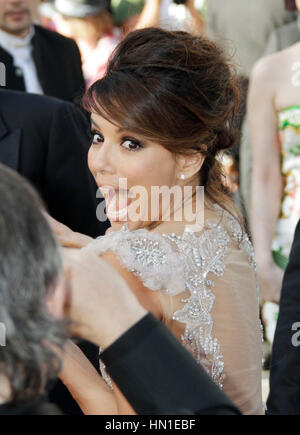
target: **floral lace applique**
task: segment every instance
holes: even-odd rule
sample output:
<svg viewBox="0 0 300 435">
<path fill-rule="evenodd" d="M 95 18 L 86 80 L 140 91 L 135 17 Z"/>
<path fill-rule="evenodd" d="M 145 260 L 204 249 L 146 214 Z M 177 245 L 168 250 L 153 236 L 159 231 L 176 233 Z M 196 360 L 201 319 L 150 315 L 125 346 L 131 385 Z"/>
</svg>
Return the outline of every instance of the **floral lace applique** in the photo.
<svg viewBox="0 0 300 435">
<path fill-rule="evenodd" d="M 229 226 L 231 233 L 232 236 L 235 241 L 238 242 L 240 249 L 247 253 L 250 264 L 252 264 L 255 270 L 256 270 L 256 265 L 254 251 L 253 247 L 250 241 L 248 236 L 242 229 L 238 221 L 231 216 L 230 216 L 228 212 L 227 215 L 229 215 Z"/>
<path fill-rule="evenodd" d="M 129 270 L 139 277 L 145 286 L 152 290 L 160 290 L 173 295 L 177 295 L 185 290 L 184 273 L 184 265 L 176 252 L 172 248 L 169 243 L 158 234 L 144 229 L 139 229 L 131 232 L 126 224 L 120 231 L 110 233 L 106 236 L 99 237 L 83 249 L 90 249 L 94 251 L 99 255 L 104 253 L 110 251 L 118 255 L 121 263 Z"/>
<path fill-rule="evenodd" d="M 196 360 L 204 366 L 214 381 L 222 388 L 224 377 L 224 365 L 223 358 L 217 338 L 212 338 L 213 323 L 211 312 L 215 300 L 215 296 L 211 290 L 214 286 L 214 281 L 208 278 L 209 272 L 220 278 L 224 273 L 225 269 L 225 260 L 227 253 L 230 239 L 227 233 L 221 225 L 211 223 L 207 223 L 206 228 L 199 234 L 185 232 L 183 236 L 171 235 L 163 235 L 176 244 L 179 253 L 185 258 L 186 270 L 185 274 L 186 286 L 190 293 L 190 297 L 182 301 L 184 304 L 183 308 L 174 313 L 173 319 L 186 324 L 185 332 L 182 338 L 182 342 L 191 352 Z"/>
<path fill-rule="evenodd" d="M 213 337 L 213 320 L 211 314 L 215 299 L 212 289 L 216 285 L 210 274 L 218 278 L 224 274 L 229 242 L 233 240 L 238 243 L 239 247 L 247 252 L 251 264 L 255 265 L 253 249 L 247 235 L 242 230 L 238 222 L 228 213 L 229 225 L 223 226 L 223 219 L 227 214 L 221 208 L 222 212 L 218 223 L 208 222 L 200 233 L 196 233 L 185 231 L 182 235 L 172 234 L 160 234 L 143 229 L 130 231 L 126 224 L 121 231 L 110 233 L 93 241 L 86 249 L 91 249 L 100 254 L 111 251 L 117 254 L 122 264 L 140 278 L 144 285 L 152 290 L 160 290 L 173 296 L 189 290 L 190 296 L 182 301 L 184 306 L 173 314 L 173 319 L 186 325 L 184 334 L 181 338 L 184 345 L 189 349 L 196 360 L 203 365 L 214 381 L 222 388 L 224 379 L 224 364 L 219 342 L 217 338 Z M 104 365 L 101 361 L 100 366 L 105 381 L 111 386 L 111 381 L 105 370 Z"/>
</svg>

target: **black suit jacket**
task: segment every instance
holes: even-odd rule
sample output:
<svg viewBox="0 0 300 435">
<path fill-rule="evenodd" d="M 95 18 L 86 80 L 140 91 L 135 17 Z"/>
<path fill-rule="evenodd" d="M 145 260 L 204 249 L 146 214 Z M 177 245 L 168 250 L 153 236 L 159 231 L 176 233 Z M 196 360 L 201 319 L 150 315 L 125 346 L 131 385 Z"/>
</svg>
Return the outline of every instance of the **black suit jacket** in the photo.
<svg viewBox="0 0 300 435">
<path fill-rule="evenodd" d="M 97 202 L 96 197 L 97 187 L 89 171 L 87 164 L 87 156 L 89 145 L 89 138 L 87 132 L 90 127 L 85 115 L 73 104 L 49 97 L 13 91 L 0 91 L 0 162 L 18 172 L 28 179 L 36 188 L 44 200 L 51 215 L 56 219 L 76 231 L 95 237 L 104 234 L 106 229 L 109 225 L 108 221 L 102 223 L 97 220 L 96 215 Z M 59 382 L 51 393 L 51 399 L 60 406 L 65 413 L 74 414 L 81 412 L 64 386 Z M 83 342 L 81 348 L 96 368 L 98 365 L 98 351 L 96 346 Z"/>
<path fill-rule="evenodd" d="M 32 40 L 33 52 L 33 57 L 36 67 L 39 80 L 45 95 L 51 96 L 69 101 L 78 102 L 85 89 L 85 84 L 82 72 L 80 52 L 77 45 L 74 40 L 65 37 L 56 32 L 51 31 L 35 24 L 35 34 Z M 4 63 L 6 68 L 6 89 L 25 91 L 25 84 L 19 68 L 16 68 L 13 64 L 13 58 L 4 48 L 0 46 L 0 62 Z"/>
<path fill-rule="evenodd" d="M 300 326 L 300 225 L 300 221 L 296 229 L 293 245 L 291 250 L 289 263 L 284 276 L 280 304 L 279 316 L 276 329 L 273 347 L 270 376 L 270 392 L 267 403 L 267 414 L 300 414 L 300 338 L 298 333 Z M 293 331 L 292 326 L 298 323 Z"/>
<path fill-rule="evenodd" d="M 89 171 L 87 164 L 87 156 L 89 145 L 89 138 L 87 132 L 89 128 L 89 124 L 82 112 L 75 105 L 56 99 L 22 92 L 2 91 L 0 95 L 0 162 L 15 170 L 24 176 L 37 188 L 45 202 L 51 215 L 56 219 L 76 231 L 95 237 L 104 234 L 109 222 L 100 223 L 96 217 L 96 210 L 98 203 L 96 199 L 96 185 Z"/>
<path fill-rule="evenodd" d="M 148 314 L 137 323 L 101 354 L 110 375 L 138 414 L 145 415 L 160 415 L 164 414 L 179 415 L 225 414 L 232 415 L 240 414 L 239 410 L 209 377 L 205 371 L 183 347 L 167 328 L 155 318 L 152 314 Z M 58 409 L 53 409 L 42 400 L 42 402 L 36 398 L 27 403 L 22 404 L 17 407 L 6 405 L 0 406 L 0 414 L 45 414 L 61 413 Z"/>
<path fill-rule="evenodd" d="M 167 328 L 152 315 L 148 314 L 130 329 L 100 355 L 105 364 L 107 371 L 137 413 L 144 415 L 163 414 L 182 415 L 221 414 L 240 414 L 239 410 L 209 377 L 205 371 Z"/>
</svg>

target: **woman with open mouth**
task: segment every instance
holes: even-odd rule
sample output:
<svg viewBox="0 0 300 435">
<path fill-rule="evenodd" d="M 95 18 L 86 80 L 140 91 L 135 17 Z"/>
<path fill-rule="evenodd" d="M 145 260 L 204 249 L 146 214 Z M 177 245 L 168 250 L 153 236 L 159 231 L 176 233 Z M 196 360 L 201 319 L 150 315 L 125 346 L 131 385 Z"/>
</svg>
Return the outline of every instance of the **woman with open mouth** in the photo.
<svg viewBox="0 0 300 435">
<path fill-rule="evenodd" d="M 91 146 L 88 159 L 89 167 L 106 201 L 106 211 L 112 227 L 110 233 L 93 241 L 71 233 L 72 245 L 93 250 L 115 268 L 124 278 L 143 305 L 169 327 L 172 332 L 205 368 L 212 378 L 245 414 L 262 414 L 261 381 L 261 333 L 259 317 L 259 304 L 252 246 L 245 232 L 241 218 L 223 184 L 222 169 L 220 165 L 221 153 L 234 145 L 238 135 L 233 125 L 238 103 L 238 91 L 232 71 L 221 49 L 209 40 L 182 32 L 170 32 L 153 28 L 131 32 L 119 45 L 110 61 L 106 75 L 89 89 L 84 101 L 85 107 L 91 112 L 92 126 Z M 101 369 L 105 382 L 74 348 L 66 357 L 61 378 L 85 413 L 120 414 L 134 413 L 120 391 L 111 381 L 102 363 Z M 184 373 L 178 373 L 178 381 L 184 382 Z M 64 244 L 68 245 L 60 227 L 59 232 Z"/>
</svg>

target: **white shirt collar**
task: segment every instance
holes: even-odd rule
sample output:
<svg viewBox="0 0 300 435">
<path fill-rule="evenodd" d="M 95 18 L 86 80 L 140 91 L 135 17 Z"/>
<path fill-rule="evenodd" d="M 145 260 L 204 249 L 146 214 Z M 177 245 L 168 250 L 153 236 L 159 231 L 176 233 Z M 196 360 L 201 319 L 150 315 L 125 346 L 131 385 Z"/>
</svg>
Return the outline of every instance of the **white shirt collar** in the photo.
<svg viewBox="0 0 300 435">
<path fill-rule="evenodd" d="M 0 45 L 12 56 L 13 60 L 13 65 L 18 68 L 23 76 L 26 90 L 28 92 L 43 94 L 43 90 L 40 83 L 37 72 L 35 63 L 32 57 L 32 48 L 31 41 L 34 35 L 34 28 L 32 25 L 28 35 L 24 38 L 17 37 L 6 32 L 0 29 Z"/>
<path fill-rule="evenodd" d="M 29 46 L 34 35 L 34 28 L 32 25 L 30 28 L 29 34 L 25 37 L 23 38 L 15 36 L 4 31 L 0 29 L 0 44 L 3 48 L 14 49 L 23 48 Z"/>
</svg>

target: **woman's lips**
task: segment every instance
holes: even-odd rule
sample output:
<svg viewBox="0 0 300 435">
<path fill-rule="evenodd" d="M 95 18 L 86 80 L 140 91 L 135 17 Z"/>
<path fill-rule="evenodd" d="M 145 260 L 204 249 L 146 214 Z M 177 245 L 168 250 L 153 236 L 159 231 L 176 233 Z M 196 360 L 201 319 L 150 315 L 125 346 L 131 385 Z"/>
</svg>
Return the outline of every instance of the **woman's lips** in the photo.
<svg viewBox="0 0 300 435">
<path fill-rule="evenodd" d="M 129 206 L 128 202 L 127 191 L 125 194 L 121 194 L 120 191 L 119 192 L 114 194 L 109 200 L 106 205 L 106 210 L 108 218 L 117 219 L 125 218 L 127 216 L 128 204 Z"/>
<path fill-rule="evenodd" d="M 128 190 L 122 190 L 116 189 L 111 186 L 103 186 L 100 188 L 106 202 L 106 213 L 107 217 L 111 220 L 117 220 L 126 219 L 128 212 L 128 207 L 131 201 L 128 195 Z"/>
</svg>

